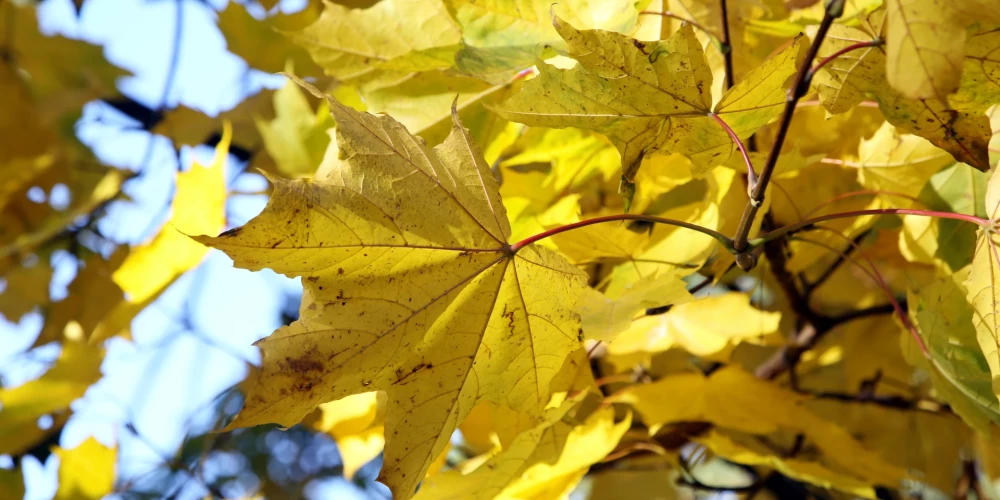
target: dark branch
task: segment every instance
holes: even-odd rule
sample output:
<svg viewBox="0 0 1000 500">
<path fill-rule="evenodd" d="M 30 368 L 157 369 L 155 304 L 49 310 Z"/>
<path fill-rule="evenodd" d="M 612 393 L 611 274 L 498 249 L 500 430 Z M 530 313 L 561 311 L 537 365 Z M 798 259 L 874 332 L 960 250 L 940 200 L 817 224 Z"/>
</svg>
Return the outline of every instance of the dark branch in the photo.
<svg viewBox="0 0 1000 500">
<path fill-rule="evenodd" d="M 844 0 L 833 0 L 827 3 L 826 10 L 816 35 L 808 50 L 807 55 L 799 69 L 786 99 L 786 105 L 771 149 L 760 175 L 758 183 L 754 186 L 734 237 L 734 248 L 739 252 L 737 262 L 743 270 L 750 270 L 756 264 L 744 251 L 748 245 L 748 236 L 759 208 L 763 205 L 764 196 L 775 167 L 792 120 L 797 103 L 808 91 L 810 84 L 809 71 L 821 45 L 834 20 L 842 15 Z"/>
<path fill-rule="evenodd" d="M 805 285 L 804 290 L 804 295 L 808 299 L 814 291 L 833 275 L 836 270 L 845 262 L 852 252 L 856 251 L 863 240 L 870 234 L 870 229 L 862 232 L 854 238 L 845 250 L 839 254 L 833 264 L 829 267 L 818 277 L 813 281 Z"/>
</svg>

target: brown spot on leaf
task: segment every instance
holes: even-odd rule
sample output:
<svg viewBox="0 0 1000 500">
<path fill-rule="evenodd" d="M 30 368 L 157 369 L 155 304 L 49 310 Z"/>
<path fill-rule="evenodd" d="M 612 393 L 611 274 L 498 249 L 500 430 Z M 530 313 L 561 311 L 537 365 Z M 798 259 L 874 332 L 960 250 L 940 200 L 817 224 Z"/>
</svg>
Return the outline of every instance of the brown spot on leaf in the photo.
<svg viewBox="0 0 1000 500">
<path fill-rule="evenodd" d="M 324 364 L 312 358 L 310 353 L 303 356 L 298 358 L 285 357 L 287 358 L 285 360 L 289 370 L 301 374 L 322 370 Z"/>
</svg>

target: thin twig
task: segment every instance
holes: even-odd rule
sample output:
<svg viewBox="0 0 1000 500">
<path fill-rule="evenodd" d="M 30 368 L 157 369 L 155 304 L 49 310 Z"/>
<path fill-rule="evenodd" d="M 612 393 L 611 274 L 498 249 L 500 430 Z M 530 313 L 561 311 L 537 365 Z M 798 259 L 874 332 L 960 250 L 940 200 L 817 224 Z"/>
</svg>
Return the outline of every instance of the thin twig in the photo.
<svg viewBox="0 0 1000 500">
<path fill-rule="evenodd" d="M 862 232 L 853 239 L 853 244 L 851 244 L 840 254 L 838 254 L 836 260 L 827 268 L 823 271 L 821 275 L 814 280 L 805 284 L 803 292 L 807 300 L 817 288 L 833 275 L 836 270 L 845 262 L 850 255 L 870 233 L 870 229 Z"/>
<path fill-rule="evenodd" d="M 850 45 L 839 50 L 830 55 L 823 58 L 816 63 L 810 70 L 807 78 L 811 80 L 818 70 L 827 64 L 846 53 L 859 49 L 864 48 L 880 46 L 884 44 L 884 41 L 880 39 L 876 39 L 857 43 Z"/>
<path fill-rule="evenodd" d="M 712 38 L 721 49 L 724 43 L 723 38 L 703 25 L 693 20 L 674 13 L 670 11 L 653 11 L 645 10 L 638 13 L 641 15 L 658 15 L 678 20 L 689 24 L 705 33 Z"/>
<path fill-rule="evenodd" d="M 984 228 L 991 227 L 991 221 L 973 215 L 939 211 L 912 209 L 903 209 L 890 208 L 886 209 L 866 209 L 825 215 L 807 219 L 781 227 L 747 243 L 751 249 L 789 234 L 811 227 L 820 222 L 846 218 L 854 218 L 869 215 L 911 215 L 959 220 L 972 223 Z"/>
<path fill-rule="evenodd" d="M 527 245 L 563 232 L 599 223 L 616 222 L 633 220 L 649 222 L 686 228 L 710 236 L 715 239 L 729 251 L 732 247 L 732 243 L 730 239 L 717 231 L 688 222 L 647 215 L 631 214 L 618 214 L 606 216 L 597 217 L 553 228 L 520 241 L 510 246 L 509 251 L 514 254 Z"/>
<path fill-rule="evenodd" d="M 710 113 L 710 115 L 727 133 L 735 144 L 742 155 L 747 168 L 748 182 L 748 192 L 751 192 L 756 185 L 758 180 L 757 175 L 753 167 L 751 159 L 746 148 L 736 133 L 718 114 Z"/>
</svg>

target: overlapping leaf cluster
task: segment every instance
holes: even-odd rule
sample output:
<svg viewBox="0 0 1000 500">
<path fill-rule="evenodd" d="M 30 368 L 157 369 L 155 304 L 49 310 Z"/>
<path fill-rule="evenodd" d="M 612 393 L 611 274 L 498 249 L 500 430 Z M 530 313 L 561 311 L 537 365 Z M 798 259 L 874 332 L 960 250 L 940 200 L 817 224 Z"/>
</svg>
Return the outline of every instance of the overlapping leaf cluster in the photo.
<svg viewBox="0 0 1000 500">
<path fill-rule="evenodd" d="M 303 423 L 338 440 L 348 477 L 381 452 L 384 462 L 380 477 L 396 498 L 562 498 L 684 497 L 700 490 L 830 492 L 874 499 L 884 489 L 923 496 L 991 494 L 1000 475 L 995 431 L 1000 423 L 1000 249 L 1000 181 L 994 176 L 1000 144 L 1000 10 L 988 0 L 811 2 L 694 0 L 595 1 L 475 0 L 384 0 L 368 3 L 310 2 L 302 12 L 255 18 L 242 4 L 230 3 L 217 19 L 230 50 L 258 70 L 291 74 L 284 88 L 249 98 L 216 120 L 184 107 L 166 111 L 153 130 L 181 144 L 198 144 L 230 122 L 223 141 L 255 153 L 250 162 L 271 181 L 270 201 L 259 217 L 219 234 L 224 187 L 196 178 L 178 180 L 174 224 L 247 270 L 269 269 L 302 280 L 300 318 L 259 341 L 264 365 L 248 380 L 245 406 L 228 428 Z M 129 319 L 206 251 L 174 230 L 169 229 L 126 257 L 86 265 L 66 304 L 54 303 L 43 338 L 60 341 L 71 333 L 93 344 L 127 329 Z M 29 397 L 15 389 L 0 393 L 0 439 L 38 414 L 8 411 Z M 123 297 L 97 315 L 69 301 L 101 285 Z M 59 363 L 37 383 L 66 383 Z M 63 358 L 90 356 L 83 342 L 64 348 Z M 64 387 L 64 408 L 89 382 Z M 733 237 L 745 226 L 750 247 L 734 248 Z M 767 189 L 759 206 L 747 196 L 758 185 Z M 17 159 L 37 164 L 47 149 Z M 37 273 L 25 264 L 10 272 Z"/>
<path fill-rule="evenodd" d="M 949 492 L 963 480 L 984 484 L 996 476 L 988 453 L 1000 415 L 992 379 L 1000 374 L 996 322 L 998 255 L 993 224 L 999 199 L 990 177 L 991 116 L 1000 100 L 1000 12 L 974 2 L 851 2 L 827 33 L 818 28 L 825 8 L 730 2 L 726 28 L 719 0 L 657 2 L 383 1 L 364 9 L 327 3 L 315 22 L 300 30 L 281 31 L 290 50 L 305 49 L 324 75 L 315 80 L 329 89 L 318 111 L 298 105 L 270 126 L 284 141 L 264 139 L 274 159 L 301 150 L 282 171 L 300 180 L 271 179 L 275 190 L 265 211 L 245 226 L 200 241 L 229 253 L 238 266 L 302 277 L 304 296 L 299 320 L 260 341 L 265 364 L 232 428 L 267 423 L 294 424 L 318 407 L 310 422 L 333 433 L 356 464 L 385 449 L 381 478 L 398 498 L 551 498 L 568 494 L 585 475 L 591 497 L 601 497 L 602 483 L 632 484 L 643 497 L 637 474 L 660 477 L 661 487 L 680 496 L 684 487 L 762 489 L 775 474 L 818 488 L 875 498 L 877 488 Z M 733 137 L 749 145 L 748 159 L 760 169 L 774 140 L 796 73 L 812 65 L 790 127 L 750 234 L 760 265 L 746 272 L 735 268 L 731 241 L 754 182 Z M 749 465 L 757 479 L 711 485 L 698 471 L 718 462 Z M 756 241 L 756 236 L 816 216 L 868 210 Z M 627 212 L 634 219 L 564 230 L 566 224 Z M 968 215 L 974 223 L 925 217 L 921 209 Z M 656 217 L 701 226 L 702 232 L 653 223 Z M 301 76 L 319 76 L 314 67 L 297 63 L 284 69 Z M 917 214 L 874 217 L 877 209 L 914 209 Z M 815 59 L 809 60 L 806 48 L 822 36 Z M 329 127 L 330 143 L 310 139 Z M 292 83 L 280 93 L 302 96 Z"/>
</svg>

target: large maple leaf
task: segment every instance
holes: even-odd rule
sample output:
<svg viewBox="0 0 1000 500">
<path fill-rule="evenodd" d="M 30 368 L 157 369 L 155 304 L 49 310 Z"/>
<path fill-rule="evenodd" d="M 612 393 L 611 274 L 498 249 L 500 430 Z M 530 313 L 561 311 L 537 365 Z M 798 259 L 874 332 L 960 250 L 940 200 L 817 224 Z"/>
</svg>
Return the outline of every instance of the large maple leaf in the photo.
<svg viewBox="0 0 1000 500">
<path fill-rule="evenodd" d="M 570 309 L 585 285 L 585 275 L 558 255 L 536 245 L 513 250 L 507 241 L 511 230 L 490 167 L 457 118 L 445 143 L 431 149 L 390 116 L 360 113 L 327 96 L 336 124 L 339 159 L 330 154 L 314 180 L 275 180 L 274 194 L 263 212 L 244 226 L 215 237 L 199 237 L 199 241 L 227 252 L 239 267 L 258 270 L 266 267 L 289 276 L 301 276 L 304 290 L 299 320 L 257 343 L 263 351 L 262 372 L 233 427 L 269 423 L 293 425 L 320 403 L 379 389 L 387 392 L 385 463 L 381 478 L 399 499 L 409 497 L 456 427 L 479 400 L 491 400 L 530 415 L 541 415 L 551 393 L 550 382 L 571 352 L 580 346 L 579 317 Z"/>
</svg>

